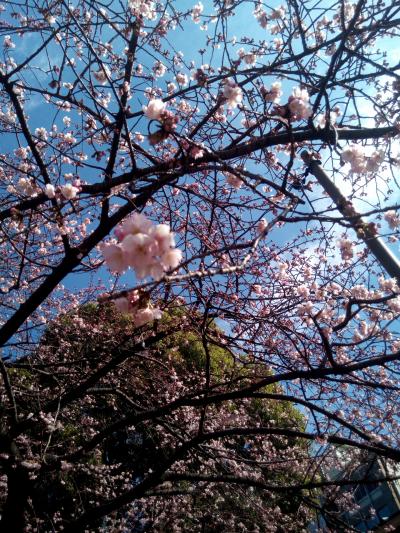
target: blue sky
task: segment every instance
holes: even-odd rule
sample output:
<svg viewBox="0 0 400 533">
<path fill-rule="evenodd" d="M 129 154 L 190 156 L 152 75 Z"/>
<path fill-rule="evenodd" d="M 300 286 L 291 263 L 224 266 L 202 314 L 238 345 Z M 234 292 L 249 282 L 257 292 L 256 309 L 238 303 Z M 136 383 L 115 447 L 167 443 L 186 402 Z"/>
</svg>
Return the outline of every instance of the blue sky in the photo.
<svg viewBox="0 0 400 533">
<path fill-rule="evenodd" d="M 214 32 L 215 22 L 208 22 L 208 30 L 201 29 L 202 24 L 194 24 L 190 18 L 183 23 L 183 27 L 171 32 L 168 37 L 172 48 L 183 53 L 186 67 L 182 67 L 183 72 L 190 74 L 189 62 L 193 59 L 196 68 L 205 63 L 212 63 L 218 66 L 221 62 L 223 48 L 212 48 L 206 44 L 207 35 Z M 228 18 L 229 27 L 228 38 L 231 44 L 227 47 L 233 58 L 237 58 L 237 50 L 241 45 L 232 43 L 234 36 L 238 44 L 244 38 L 251 38 L 256 43 L 265 39 L 270 41 L 276 38 L 260 26 L 252 14 L 254 7 L 253 3 L 245 2 L 237 9 L 235 17 Z M 29 121 L 32 128 L 45 126 L 49 130 L 54 123 L 60 129 L 64 128 L 62 120 L 64 116 L 78 117 L 73 110 L 70 114 L 60 111 L 56 114 L 35 95 L 31 95 L 25 110 L 29 113 Z M 35 36 L 28 36 L 22 39 L 14 38 L 18 45 L 16 49 L 9 52 L 17 63 L 21 62 L 38 43 Z M 48 75 L 41 73 L 40 68 L 47 69 L 49 58 L 45 53 L 36 60 L 36 69 L 30 74 L 21 74 L 21 79 L 26 75 L 28 82 L 33 81 L 33 77 L 48 84 Z M 293 226 L 287 225 L 282 229 L 272 232 L 271 239 L 276 243 L 283 243 L 293 237 Z M 65 280 L 65 285 L 71 289 L 85 286 L 88 280 L 85 274 L 77 276 L 73 274 Z M 382 41 L 381 46 L 387 49 L 391 58 L 397 61 L 399 53 L 391 39 L 387 38 Z M 140 110 L 146 100 L 140 92 L 135 92 L 131 101 L 132 110 Z M 50 63 L 57 66 L 61 57 L 59 45 L 53 44 L 50 48 Z M 153 57 L 139 50 L 136 59 L 146 67 L 152 67 Z M 290 80 L 282 79 L 284 93 L 282 103 L 286 101 L 296 83 Z M 100 170 L 85 169 L 85 181 L 99 181 Z M 135 126 L 135 130 L 147 134 L 148 121 L 142 117 Z M 163 78 L 156 80 L 155 84 L 165 90 L 167 82 L 172 81 L 171 74 L 167 73 Z M 211 1 L 204 1 L 204 20 L 214 13 Z M 16 139 L 11 136 L 4 136 L 6 148 L 16 147 Z M 333 175 L 346 193 L 347 184 L 338 173 Z M 313 201 L 322 196 L 320 188 L 316 187 L 314 192 L 308 197 Z M 101 280 L 110 280 L 107 270 L 103 269 L 98 273 Z M 74 165 L 64 165 L 63 172 L 75 172 Z M 276 80 L 276 76 L 263 76 L 267 85 Z M 372 183 L 367 189 L 367 202 L 374 193 Z M 64 82 L 72 78 L 72 71 L 66 66 L 66 75 Z M 362 212 L 364 205 L 368 210 L 368 204 L 360 200 L 357 206 Z M 270 3 L 270 7 L 279 7 L 279 2 Z M 280 154 L 281 161 L 285 163 L 287 156 Z M 251 44 L 243 44 L 245 50 L 250 50 Z M 143 83 L 140 87 L 142 91 L 149 83 Z M 206 49 L 204 56 L 199 53 L 200 49 Z M 123 279 L 132 280 L 132 273 Z M 319 9 L 331 4 L 321 3 Z M 393 248 L 398 254 L 398 245 L 394 244 Z M 116 49 L 121 48 L 121 44 L 116 44 Z M 191 4 L 184 3 L 189 10 Z M 390 202 L 398 200 L 392 196 Z M 314 245 L 310 244 L 311 255 Z M 7 17 L 6 11 L 1 17 Z M 196 176 L 187 180 L 196 180 Z M 239 191 L 238 196 L 243 192 Z"/>
</svg>

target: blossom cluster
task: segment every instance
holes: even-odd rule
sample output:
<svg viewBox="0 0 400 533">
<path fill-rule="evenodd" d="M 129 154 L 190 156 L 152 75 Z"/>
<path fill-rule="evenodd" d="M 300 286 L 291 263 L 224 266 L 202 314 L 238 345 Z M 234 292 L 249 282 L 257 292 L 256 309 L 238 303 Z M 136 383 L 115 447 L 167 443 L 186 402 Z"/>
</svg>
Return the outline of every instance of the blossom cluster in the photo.
<svg viewBox="0 0 400 533">
<path fill-rule="evenodd" d="M 79 189 L 73 185 L 69 183 L 61 187 L 61 194 L 63 195 L 65 199 L 69 200 L 74 199 L 79 191 Z M 54 189 L 51 185 L 47 185 L 46 188 L 46 195 L 50 198 L 51 198 L 53 193 L 54 193 Z"/>
<path fill-rule="evenodd" d="M 134 16 L 138 17 L 142 17 L 153 21 L 156 17 L 155 2 L 151 0 L 129 0 L 128 5 L 130 11 Z"/>
<path fill-rule="evenodd" d="M 69 183 L 62 186 L 57 189 L 51 184 L 46 184 L 43 192 L 44 192 L 47 198 L 51 199 L 55 198 L 57 192 L 61 193 L 62 197 L 67 200 L 71 200 L 77 197 L 80 188 Z M 15 193 L 17 192 L 25 196 L 31 197 L 31 198 L 35 197 L 39 194 L 40 190 L 33 181 L 24 177 L 21 177 L 15 187 L 10 185 L 7 189 L 10 193 Z"/>
<path fill-rule="evenodd" d="M 277 103 L 282 95 L 281 84 L 280 82 L 273 82 L 269 91 L 266 87 L 262 86 L 260 90 L 260 92 L 265 101 L 268 102 Z"/>
<path fill-rule="evenodd" d="M 4 48 L 11 49 L 15 48 L 16 46 L 12 41 L 11 37 L 10 35 L 6 35 L 4 38 L 3 43 Z"/>
<path fill-rule="evenodd" d="M 191 15 L 193 20 L 196 24 L 200 22 L 200 16 L 202 13 L 204 9 L 202 2 L 198 2 L 198 3 L 194 5 L 192 10 Z"/>
<path fill-rule="evenodd" d="M 175 78 L 179 86 L 183 87 L 187 85 L 188 85 L 189 80 L 187 75 L 181 72 L 178 72 Z"/>
<path fill-rule="evenodd" d="M 340 239 L 338 242 L 340 253 L 341 251 L 341 256 L 344 261 L 347 261 L 353 258 L 353 242 L 347 239 Z"/>
<path fill-rule="evenodd" d="M 307 91 L 298 87 L 293 89 L 292 95 L 289 98 L 288 102 L 288 106 L 291 113 L 291 118 L 295 120 L 299 120 L 306 119 L 310 117 L 312 113 L 311 107 L 309 103 L 309 95 Z"/>
<path fill-rule="evenodd" d="M 242 101 L 243 97 L 243 93 L 241 88 L 231 79 L 227 79 L 224 83 L 223 95 L 227 102 L 228 107 L 232 109 L 236 108 Z"/>
<path fill-rule="evenodd" d="M 261 28 L 266 29 L 268 24 L 268 18 L 267 14 L 261 7 L 261 5 L 257 5 L 257 6 L 253 13 L 254 16 L 257 20 L 261 27 Z"/>
<path fill-rule="evenodd" d="M 394 230 L 400 227 L 400 217 L 395 211 L 391 210 L 385 213 L 384 217 L 385 221 L 389 224 L 390 229 Z"/>
<path fill-rule="evenodd" d="M 369 156 L 366 155 L 363 147 L 355 144 L 351 144 L 341 152 L 341 158 L 343 163 L 350 162 L 351 171 L 358 174 L 365 173 L 376 172 L 383 161 L 384 157 L 384 151 L 375 151 Z"/>
<path fill-rule="evenodd" d="M 350 164 L 352 172 L 359 173 L 364 172 L 365 168 L 365 156 L 364 151 L 362 147 L 354 144 L 352 144 L 342 151 L 341 158 L 344 163 L 348 162 Z"/>
<path fill-rule="evenodd" d="M 103 66 L 99 68 L 99 70 L 93 72 L 93 73 L 94 78 L 102 85 L 104 85 L 108 82 L 109 78 L 110 80 L 111 72 L 108 66 L 104 65 Z"/>
<path fill-rule="evenodd" d="M 399 287 L 396 279 L 395 278 L 391 278 L 385 279 L 382 275 L 378 280 L 380 289 L 385 292 L 399 292 Z"/>
<path fill-rule="evenodd" d="M 156 145 L 165 140 L 169 137 L 171 133 L 175 131 L 179 119 L 177 115 L 166 109 L 166 104 L 161 99 L 155 98 L 151 98 L 147 106 L 142 107 L 145 116 L 151 120 L 155 120 L 161 123 L 161 128 L 148 136 L 149 143 L 152 145 Z"/>
<path fill-rule="evenodd" d="M 174 236 L 167 224 L 154 225 L 146 216 L 136 212 L 132 217 L 123 222 L 117 229 L 115 233 L 119 242 L 112 242 L 103 246 L 102 251 L 106 263 L 111 270 L 121 274 L 130 267 L 135 271 L 137 278 L 141 279 L 150 276 L 157 280 L 161 279 L 164 271 L 177 268 L 182 258 L 182 251 L 175 248 Z"/>
<path fill-rule="evenodd" d="M 240 48 L 237 52 L 238 55 L 240 59 L 244 61 L 247 65 L 252 66 L 256 63 L 257 57 L 257 55 L 253 52 L 246 52 L 244 48 Z"/>
<path fill-rule="evenodd" d="M 243 185 L 243 181 L 241 178 L 234 174 L 229 172 L 224 172 L 226 179 L 227 184 L 231 186 L 231 187 L 235 189 L 239 189 Z"/>
<path fill-rule="evenodd" d="M 147 106 L 143 106 L 143 111 L 146 117 L 152 120 L 156 120 L 161 122 L 164 113 L 166 109 L 166 104 L 160 99 L 151 99 Z"/>
<path fill-rule="evenodd" d="M 156 61 L 152 69 L 155 76 L 155 77 L 159 78 L 164 76 L 165 75 L 167 71 L 167 67 L 160 61 Z"/>
<path fill-rule="evenodd" d="M 36 189 L 34 184 L 29 179 L 22 177 L 21 177 L 18 182 L 17 184 L 17 188 L 19 192 L 27 196 L 31 197 L 36 196 Z M 12 192 L 13 188 L 9 189 L 10 192 Z"/>
<path fill-rule="evenodd" d="M 326 114 L 320 114 L 317 116 L 315 121 L 317 125 L 321 128 L 325 128 L 328 121 L 328 123 L 332 126 L 336 124 L 337 120 L 340 115 L 340 111 L 337 107 Z"/>
<path fill-rule="evenodd" d="M 281 5 L 277 8 L 272 10 L 271 14 L 270 15 L 271 20 L 275 20 L 282 19 L 285 17 L 285 7 Z"/>
<path fill-rule="evenodd" d="M 156 319 L 160 319 L 162 316 L 162 312 L 159 308 L 153 307 L 149 302 L 143 307 L 140 302 L 140 297 L 139 292 L 134 290 L 134 291 L 129 292 L 127 296 L 123 296 L 115 299 L 113 302 L 120 313 L 132 315 L 135 326 L 139 327 Z"/>
</svg>

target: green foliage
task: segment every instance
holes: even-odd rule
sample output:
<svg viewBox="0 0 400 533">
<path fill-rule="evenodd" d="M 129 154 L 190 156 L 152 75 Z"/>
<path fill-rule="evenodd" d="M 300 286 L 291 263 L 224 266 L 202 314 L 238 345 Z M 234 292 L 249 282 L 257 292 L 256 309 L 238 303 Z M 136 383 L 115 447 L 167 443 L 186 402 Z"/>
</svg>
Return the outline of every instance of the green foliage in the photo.
<svg viewBox="0 0 400 533">
<path fill-rule="evenodd" d="M 161 353 L 165 348 L 165 354 L 172 358 L 176 362 L 191 371 L 199 371 L 204 370 L 206 363 L 207 355 L 202 341 L 198 333 L 192 332 L 181 332 L 170 335 L 167 342 L 161 342 L 159 346 Z M 212 375 L 217 378 L 221 378 L 227 370 L 231 370 L 234 365 L 231 353 L 227 350 L 213 344 L 209 344 L 210 368 Z"/>
<path fill-rule="evenodd" d="M 261 418 L 260 419 L 264 425 L 279 425 L 279 427 L 290 428 L 295 428 L 304 432 L 306 424 L 305 419 L 301 412 L 291 403 L 287 401 L 279 401 L 260 398 L 253 398 L 251 404 L 250 409 Z M 275 393 L 279 392 L 279 388 L 274 384 L 264 388 L 259 392 L 270 393 Z"/>
<path fill-rule="evenodd" d="M 84 440 L 80 429 L 78 425 L 70 423 L 66 423 L 60 430 L 56 432 L 55 437 L 56 441 L 60 442 L 60 443 L 64 442 L 68 442 L 72 444 L 79 445 L 83 444 Z"/>
<path fill-rule="evenodd" d="M 18 386 L 26 389 L 30 389 L 36 381 L 35 374 L 30 370 L 26 368 L 15 367 L 8 369 L 8 373 L 11 383 L 18 383 Z"/>
</svg>

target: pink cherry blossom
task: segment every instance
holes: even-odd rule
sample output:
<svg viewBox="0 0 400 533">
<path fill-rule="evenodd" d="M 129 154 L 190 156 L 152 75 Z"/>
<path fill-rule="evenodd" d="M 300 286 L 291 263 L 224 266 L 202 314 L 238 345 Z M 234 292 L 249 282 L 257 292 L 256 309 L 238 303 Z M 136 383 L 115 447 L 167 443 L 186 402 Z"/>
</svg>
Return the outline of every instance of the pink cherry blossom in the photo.
<svg viewBox="0 0 400 533">
<path fill-rule="evenodd" d="M 102 85 L 105 85 L 110 77 L 111 73 L 109 68 L 107 66 L 103 66 L 103 67 L 93 73 L 94 78 Z"/>
<path fill-rule="evenodd" d="M 200 16 L 202 13 L 204 9 L 202 2 L 199 2 L 193 6 L 192 13 L 192 18 L 195 23 L 199 23 L 200 21 Z"/>
<path fill-rule="evenodd" d="M 152 250 L 155 255 L 161 255 L 167 252 L 171 247 L 175 246 L 174 237 L 170 230 L 169 226 L 165 224 L 159 224 L 150 228 L 149 234 L 153 240 L 152 246 Z"/>
<path fill-rule="evenodd" d="M 259 295 L 263 294 L 262 293 L 262 289 L 261 285 L 257 284 L 256 284 L 254 285 L 253 286 L 253 292 Z"/>
<path fill-rule="evenodd" d="M 229 79 L 225 80 L 223 94 L 224 98 L 226 98 L 228 107 L 232 109 L 236 108 L 242 101 L 243 97 L 243 93 L 241 89 L 233 80 Z"/>
<path fill-rule="evenodd" d="M 46 196 L 51 199 L 55 197 L 55 187 L 51 184 L 46 184 L 45 191 Z"/>
<path fill-rule="evenodd" d="M 338 241 L 340 252 L 341 252 L 341 256 L 344 261 L 349 261 L 347 260 L 353 259 L 352 258 L 354 254 L 353 249 L 353 242 L 347 239 L 341 239 Z"/>
<path fill-rule="evenodd" d="M 228 184 L 235 189 L 239 189 L 243 185 L 243 181 L 241 178 L 234 174 L 229 172 L 224 172 L 226 179 L 227 184 Z"/>
<path fill-rule="evenodd" d="M 394 230 L 400 227 L 400 217 L 395 211 L 391 210 L 385 213 L 384 218 L 388 224 L 390 228 L 390 229 Z"/>
<path fill-rule="evenodd" d="M 309 118 L 312 114 L 312 110 L 309 104 L 309 95 L 307 91 L 298 87 L 293 89 L 292 96 L 289 97 L 289 108 L 291 115 L 294 120 L 300 120 Z"/>
<path fill-rule="evenodd" d="M 350 162 L 352 172 L 359 173 L 363 173 L 366 169 L 366 164 L 367 162 L 364 150 L 360 145 L 352 144 L 343 150 L 341 154 L 341 158 L 343 162 Z"/>
<path fill-rule="evenodd" d="M 135 213 L 123 222 L 115 231 L 117 238 L 121 241 L 127 235 L 131 234 L 133 235 L 139 233 L 148 233 L 152 227 L 152 223 L 146 216 L 141 213 Z"/>
<path fill-rule="evenodd" d="M 151 0 L 128 0 L 128 6 L 132 14 L 137 17 L 142 17 L 150 20 L 154 20 L 157 15 L 155 7 L 155 2 Z"/>
<path fill-rule="evenodd" d="M 5 48 L 12 49 L 16 47 L 15 43 L 13 43 L 13 42 L 10 35 L 6 35 L 4 38 L 3 43 L 3 45 Z"/>
<path fill-rule="evenodd" d="M 176 82 L 182 87 L 188 85 L 189 80 L 187 75 L 181 72 L 176 75 Z"/>
<path fill-rule="evenodd" d="M 128 313 L 130 310 L 130 303 L 127 297 L 121 297 L 113 300 L 113 302 L 116 307 L 120 313 Z"/>
<path fill-rule="evenodd" d="M 167 251 L 162 255 L 161 260 L 162 263 L 166 269 L 174 269 L 178 266 L 182 259 L 182 251 L 179 249 L 174 248 Z"/>
<path fill-rule="evenodd" d="M 146 117 L 150 119 L 151 120 L 156 120 L 161 121 L 161 119 L 162 115 L 166 108 L 166 103 L 159 99 L 151 99 L 148 104 L 147 106 L 143 106 L 143 111 Z"/>
<path fill-rule="evenodd" d="M 79 190 L 78 188 L 69 183 L 61 187 L 61 192 L 65 199 L 70 200 L 76 198 L 77 194 L 78 194 Z"/>
<path fill-rule="evenodd" d="M 156 319 L 160 319 L 162 317 L 162 313 L 160 309 L 147 307 L 148 308 L 139 309 L 134 312 L 133 319 L 136 326 L 139 327 L 148 323 Z"/>
<path fill-rule="evenodd" d="M 117 273 L 123 273 L 128 267 L 127 255 L 121 245 L 117 244 L 110 243 L 102 246 L 102 253 L 104 257 L 106 263 L 109 268 L 113 271 Z"/>
<path fill-rule="evenodd" d="M 263 86 L 260 91 L 265 101 L 270 102 L 276 103 L 279 102 L 281 95 L 282 97 L 281 83 L 279 82 L 274 82 L 269 90 Z"/>
<path fill-rule="evenodd" d="M 134 234 L 128 234 L 123 240 L 121 244 L 122 249 L 126 258 L 127 263 L 142 273 L 143 273 L 143 269 L 147 269 L 151 262 L 153 257 L 151 248 L 152 244 L 152 240 L 150 236 L 142 233 L 138 233 Z M 140 277 L 145 277 L 141 275 Z"/>
</svg>

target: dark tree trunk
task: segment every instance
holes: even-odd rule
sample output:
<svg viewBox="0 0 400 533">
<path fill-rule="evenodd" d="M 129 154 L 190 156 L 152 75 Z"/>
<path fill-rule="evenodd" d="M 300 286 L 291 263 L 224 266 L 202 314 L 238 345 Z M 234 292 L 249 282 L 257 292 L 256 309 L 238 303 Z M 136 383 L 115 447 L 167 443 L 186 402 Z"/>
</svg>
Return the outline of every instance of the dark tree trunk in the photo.
<svg viewBox="0 0 400 533">
<path fill-rule="evenodd" d="M 0 531 L 3 533 L 23 533 L 25 526 L 25 514 L 27 506 L 29 491 L 29 478 L 28 473 L 25 469 L 18 467 L 9 470 L 8 477 L 8 492 L 6 501 L 3 510 L 0 523 Z"/>
</svg>

